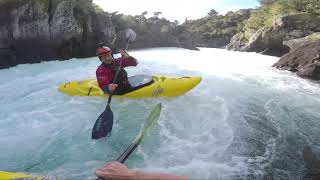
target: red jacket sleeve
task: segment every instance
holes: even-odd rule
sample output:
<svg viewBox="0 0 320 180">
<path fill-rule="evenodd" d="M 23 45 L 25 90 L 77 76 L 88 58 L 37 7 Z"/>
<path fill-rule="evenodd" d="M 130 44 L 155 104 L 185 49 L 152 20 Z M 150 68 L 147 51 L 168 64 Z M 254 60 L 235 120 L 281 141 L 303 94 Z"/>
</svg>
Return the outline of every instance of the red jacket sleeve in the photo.
<svg viewBox="0 0 320 180">
<path fill-rule="evenodd" d="M 114 78 L 114 76 L 113 72 L 109 69 L 106 68 L 102 66 L 99 66 L 96 71 L 96 76 L 99 87 L 105 92 L 109 91 L 108 90 L 108 85 L 113 82 L 110 81 Z"/>
<path fill-rule="evenodd" d="M 131 57 L 126 58 L 120 57 L 122 58 L 118 58 L 114 61 L 119 65 L 121 60 L 122 60 L 122 67 L 135 66 L 138 64 L 137 60 L 134 58 L 130 56 Z"/>
</svg>

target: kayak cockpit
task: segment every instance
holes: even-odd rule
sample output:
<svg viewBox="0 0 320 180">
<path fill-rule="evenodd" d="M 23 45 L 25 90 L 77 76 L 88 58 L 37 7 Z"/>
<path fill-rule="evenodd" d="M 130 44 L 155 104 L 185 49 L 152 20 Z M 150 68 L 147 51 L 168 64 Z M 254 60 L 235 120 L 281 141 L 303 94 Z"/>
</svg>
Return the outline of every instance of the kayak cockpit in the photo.
<svg viewBox="0 0 320 180">
<path fill-rule="evenodd" d="M 153 82 L 153 77 L 148 75 L 137 75 L 129 77 L 128 76 L 129 85 L 130 83 L 131 87 L 129 91 L 126 93 L 128 93 L 141 88 L 152 84 L 154 81 Z"/>
</svg>

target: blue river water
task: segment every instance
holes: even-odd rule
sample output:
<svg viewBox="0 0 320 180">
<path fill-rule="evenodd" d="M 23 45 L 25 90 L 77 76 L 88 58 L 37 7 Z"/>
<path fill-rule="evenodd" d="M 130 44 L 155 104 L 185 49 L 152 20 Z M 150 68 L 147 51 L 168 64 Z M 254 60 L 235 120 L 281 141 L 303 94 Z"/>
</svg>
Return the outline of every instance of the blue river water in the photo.
<svg viewBox="0 0 320 180">
<path fill-rule="evenodd" d="M 160 101 L 163 107 L 160 119 L 152 133 L 130 158 L 126 163 L 128 167 L 153 172 L 166 172 L 187 176 L 193 179 L 301 179 L 306 175 L 308 162 L 304 158 L 311 150 L 315 155 L 320 156 L 320 96 L 318 83 L 300 78 L 289 72 L 277 70 L 271 67 L 279 58 L 252 53 L 236 52 L 219 49 L 202 48 L 198 51 L 173 48 L 156 48 L 128 52 L 139 60 L 139 66 L 126 68 L 129 75 L 142 74 L 153 74 L 195 76 L 202 76 L 203 80 L 199 85 L 184 95 L 173 98 L 143 99 L 136 100 L 124 99 L 113 99 L 112 108 L 115 118 L 112 135 L 106 139 L 95 141 L 90 140 L 93 124 L 106 105 L 106 99 L 99 97 L 90 97 L 68 96 L 57 91 L 58 83 L 94 78 L 96 68 L 100 63 L 97 57 L 92 58 L 45 62 L 37 64 L 25 64 L 0 71 L 0 170 L 30 173 L 50 177 L 57 177 L 67 179 L 95 179 L 94 170 L 105 163 L 117 158 L 138 133 L 147 114 Z"/>
</svg>

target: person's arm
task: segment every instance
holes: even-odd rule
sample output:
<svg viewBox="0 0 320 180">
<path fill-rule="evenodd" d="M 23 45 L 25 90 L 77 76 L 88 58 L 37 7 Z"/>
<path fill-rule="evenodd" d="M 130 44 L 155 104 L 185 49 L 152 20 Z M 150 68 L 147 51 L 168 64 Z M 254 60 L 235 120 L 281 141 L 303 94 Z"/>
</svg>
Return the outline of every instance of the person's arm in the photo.
<svg viewBox="0 0 320 180">
<path fill-rule="evenodd" d="M 104 86 L 101 88 L 103 92 L 109 94 L 114 91 L 115 91 L 118 86 L 118 84 L 109 83 L 111 84 Z"/>
<path fill-rule="evenodd" d="M 131 170 L 129 169 L 124 165 L 119 162 L 115 161 L 107 164 L 102 167 L 97 169 L 96 171 L 96 175 L 105 179 L 116 180 L 121 180 L 125 179 L 130 180 L 147 180 L 151 179 L 164 180 L 185 180 L 189 179 L 187 177 L 172 175 L 173 174 L 155 173 L 151 173 L 140 171 Z"/>
<path fill-rule="evenodd" d="M 122 58 L 122 67 L 135 66 L 137 66 L 138 62 L 135 58 L 129 55 L 126 51 L 122 50 L 120 50 L 120 52 L 122 56 L 121 58 L 117 59 L 118 64 Z"/>
<path fill-rule="evenodd" d="M 148 180 L 152 179 L 161 180 L 187 180 L 188 178 L 186 177 L 169 174 L 161 173 L 151 173 L 140 171 L 135 171 L 134 180 Z"/>
<path fill-rule="evenodd" d="M 114 91 L 116 89 L 117 85 L 118 84 L 112 84 L 111 81 L 112 80 L 111 78 L 113 77 L 110 71 L 107 70 L 102 68 L 103 67 L 98 67 L 98 69 L 96 71 L 96 76 L 98 84 L 101 90 L 105 93 L 110 93 L 110 91 Z"/>
</svg>

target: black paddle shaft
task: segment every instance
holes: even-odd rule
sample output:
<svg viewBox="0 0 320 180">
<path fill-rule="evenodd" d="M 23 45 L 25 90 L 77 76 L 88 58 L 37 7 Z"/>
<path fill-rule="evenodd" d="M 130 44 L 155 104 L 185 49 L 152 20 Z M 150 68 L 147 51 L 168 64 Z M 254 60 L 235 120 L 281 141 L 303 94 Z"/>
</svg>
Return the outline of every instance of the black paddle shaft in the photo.
<svg viewBox="0 0 320 180">
<path fill-rule="evenodd" d="M 120 155 L 116 161 L 117 161 L 123 164 L 128 158 L 137 147 L 138 147 L 139 143 L 135 144 L 137 143 L 134 143 L 132 144 Z M 105 179 L 101 177 L 97 177 L 96 180 L 105 180 Z"/>
<path fill-rule="evenodd" d="M 127 159 L 133 152 L 138 146 L 140 144 L 141 140 L 140 138 L 139 141 L 137 143 L 133 143 L 120 155 L 116 161 L 121 162 L 119 163 L 124 163 Z"/>
<path fill-rule="evenodd" d="M 118 76 L 122 65 L 123 58 L 122 58 L 118 67 L 113 83 L 114 84 L 116 83 L 117 79 Z M 107 106 L 110 106 L 112 95 L 113 97 L 113 91 L 111 91 L 108 99 Z M 130 42 L 132 37 L 132 33 L 130 33 L 128 40 L 126 44 L 125 50 L 127 50 L 129 43 Z"/>
<path fill-rule="evenodd" d="M 114 85 L 116 82 L 118 77 L 122 64 L 123 59 L 121 59 L 117 70 L 115 76 L 113 83 Z M 108 98 L 107 106 L 110 106 L 111 101 L 114 91 L 111 91 Z"/>
</svg>

